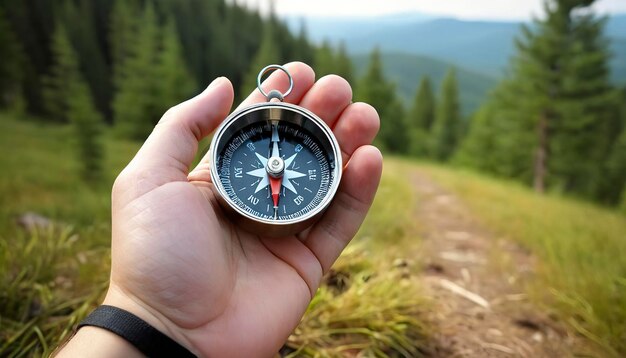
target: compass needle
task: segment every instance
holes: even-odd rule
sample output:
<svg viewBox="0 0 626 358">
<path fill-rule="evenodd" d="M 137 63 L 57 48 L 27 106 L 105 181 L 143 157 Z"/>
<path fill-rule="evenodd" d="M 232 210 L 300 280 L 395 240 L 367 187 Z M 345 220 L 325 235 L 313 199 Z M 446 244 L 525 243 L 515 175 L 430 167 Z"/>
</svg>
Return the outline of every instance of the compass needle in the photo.
<svg viewBox="0 0 626 358">
<path fill-rule="evenodd" d="M 280 138 L 278 132 L 278 126 L 276 125 L 272 125 L 272 140 L 271 138 L 272 146 L 272 152 L 271 156 L 274 157 L 280 157 L 279 150 L 279 146 Z"/>
</svg>

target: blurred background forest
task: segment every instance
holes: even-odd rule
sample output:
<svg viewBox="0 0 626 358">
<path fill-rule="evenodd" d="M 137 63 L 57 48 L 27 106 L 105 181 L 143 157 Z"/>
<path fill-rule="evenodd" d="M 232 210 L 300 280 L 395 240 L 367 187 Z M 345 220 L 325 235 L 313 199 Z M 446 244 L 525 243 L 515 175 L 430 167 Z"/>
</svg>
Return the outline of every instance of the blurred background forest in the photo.
<svg viewBox="0 0 626 358">
<path fill-rule="evenodd" d="M 313 65 L 319 76 L 333 72 L 347 78 L 355 86 L 355 99 L 373 103 L 384 120 L 378 142 L 385 151 L 464 165 L 533 185 L 539 191 L 556 190 L 608 205 L 620 205 L 626 174 L 624 119 L 626 68 L 625 17 L 613 19 L 611 38 L 604 32 L 608 20 L 586 10 L 582 1 L 561 2 L 559 8 L 547 9 L 547 17 L 521 27 L 501 24 L 481 30 L 477 24 L 456 24 L 451 20 L 427 23 L 431 28 L 413 28 L 396 25 L 367 36 L 368 40 L 340 30 L 317 45 L 308 39 L 306 24 L 279 20 L 272 12 L 265 20 L 256 11 L 222 1 L 64 1 L 3 1 L 0 10 L 3 56 L 0 89 L 2 106 L 50 122 L 76 124 L 86 175 L 97 177 L 102 154 L 97 139 L 103 125 L 115 128 L 120 137 L 143 140 L 165 109 L 196 93 L 213 78 L 223 75 L 231 79 L 241 98 L 253 88 L 255 75 L 264 64 L 300 60 Z M 512 52 L 512 57 L 502 71 L 503 55 L 483 55 L 497 48 L 496 40 L 483 41 L 492 48 L 467 48 L 476 42 L 469 34 L 464 42 L 453 34 L 457 32 L 480 32 L 515 40 L 497 53 Z M 459 70 L 443 61 L 406 55 L 420 46 L 438 55 L 457 58 Z M 420 40 L 430 33 L 444 42 L 453 37 L 458 49 L 456 54 Z M 370 56 L 359 55 L 373 47 Z M 328 22 L 320 28 L 334 28 Z"/>
<path fill-rule="evenodd" d="M 93 307 L 105 288 L 110 234 L 110 184 L 168 108 L 197 93 L 215 78 L 224 75 L 232 81 L 239 101 L 255 88 L 257 72 L 267 64 L 302 61 L 312 65 L 318 77 L 331 73 L 343 76 L 353 85 L 355 100 L 372 103 L 381 116 L 381 131 L 375 143 L 391 158 L 391 168 L 405 174 L 400 157 L 443 166 L 453 176 L 466 168 L 553 197 L 561 198 L 607 216 L 611 232 L 594 234 L 604 247 L 585 238 L 580 250 L 599 250 L 596 258 L 570 257 L 572 264 L 585 268 L 607 264 L 597 297 L 584 296 L 598 276 L 590 275 L 566 287 L 596 312 L 579 327 L 609 354 L 626 353 L 626 262 L 611 255 L 624 255 L 622 210 L 626 214 L 626 14 L 602 18 L 589 8 L 594 0 L 546 0 L 543 15 L 529 23 L 464 21 L 407 14 L 364 19 L 321 18 L 304 21 L 298 17 L 280 18 L 271 9 L 266 16 L 235 1 L 215 0 L 0 0 L 0 147 L 3 152 L 0 185 L 0 356 L 30 356 L 50 351 L 76 321 Z M 402 189 L 390 203 L 378 203 L 360 237 L 407 237 L 412 219 L 390 216 L 389 211 L 410 210 Z M 418 355 L 409 342 L 425 338 L 428 330 L 410 319 L 422 307 L 418 304 L 390 308 L 392 316 L 416 330 L 405 336 L 388 327 L 375 326 L 392 337 L 387 340 L 371 338 L 371 348 L 390 341 L 392 350 L 406 356 Z M 303 339 L 302 331 L 287 344 L 299 354 L 329 353 Z M 387 176 L 382 188 L 405 188 L 407 184 Z M 363 270 L 362 257 L 358 253 L 351 256 L 357 263 L 346 263 L 347 270 Z M 325 310 L 338 296 L 322 296 L 316 310 Z M 571 317 L 581 313 L 572 308 L 560 312 Z M 571 269 L 559 260 L 561 276 Z M 328 329 L 317 321 L 309 329 Z M 607 308 L 622 304 L 620 313 Z M 389 295 L 403 295 L 387 287 Z"/>
</svg>

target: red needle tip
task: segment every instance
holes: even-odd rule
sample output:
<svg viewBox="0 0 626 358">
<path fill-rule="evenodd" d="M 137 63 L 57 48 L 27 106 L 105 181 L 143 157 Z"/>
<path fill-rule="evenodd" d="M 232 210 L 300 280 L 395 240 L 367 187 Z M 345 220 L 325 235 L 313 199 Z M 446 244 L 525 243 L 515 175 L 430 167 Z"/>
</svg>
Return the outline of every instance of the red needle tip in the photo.
<svg viewBox="0 0 626 358">
<path fill-rule="evenodd" d="M 281 186 L 282 182 L 282 177 L 278 178 L 269 177 L 270 182 L 271 192 L 274 205 L 274 208 L 278 206 L 280 191 Z"/>
</svg>

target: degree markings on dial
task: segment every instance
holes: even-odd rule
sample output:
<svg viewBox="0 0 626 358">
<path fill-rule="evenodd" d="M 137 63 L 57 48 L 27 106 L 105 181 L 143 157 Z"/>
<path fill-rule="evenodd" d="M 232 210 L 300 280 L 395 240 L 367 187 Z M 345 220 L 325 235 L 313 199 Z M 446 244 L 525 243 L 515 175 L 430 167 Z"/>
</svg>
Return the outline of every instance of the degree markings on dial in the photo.
<svg viewBox="0 0 626 358">
<path fill-rule="evenodd" d="M 259 179 L 251 184 L 250 187 L 254 187 L 258 183 L 262 180 L 261 179 L 260 177 Z M 256 191 L 255 192 L 256 194 Z"/>
<path fill-rule="evenodd" d="M 228 167 L 230 162 L 237 163 L 242 166 L 251 165 L 251 170 L 244 172 L 244 177 L 250 178 L 233 187 L 230 176 L 236 176 L 240 171 L 226 171 L 220 175 L 228 196 L 238 207 L 251 214 L 261 218 L 279 220 L 289 220 L 298 218 L 316 208 L 323 200 L 334 177 L 328 172 L 332 164 L 332 159 L 327 157 L 325 153 L 309 133 L 282 124 L 278 125 L 269 122 L 265 125 L 242 130 L 232 140 L 223 153 L 224 160 L 220 163 Z M 285 198 L 282 204 L 283 208 L 274 208 L 268 199 L 271 199 L 270 190 L 261 194 L 262 200 L 258 201 L 245 200 L 248 194 L 243 194 L 241 199 L 237 193 L 257 184 L 254 194 L 264 189 L 268 189 L 269 181 L 265 166 L 269 160 L 245 144 L 250 142 L 269 157 L 274 155 L 274 141 L 277 133 L 279 137 L 279 155 L 285 162 L 285 173 L 282 180 L 281 197 Z M 304 205 L 296 207 L 292 204 L 292 194 L 306 197 Z M 317 179 L 311 181 L 311 168 L 317 169 Z M 302 183 L 294 179 L 308 176 L 309 179 Z M 251 158 L 247 158 L 250 152 L 255 153 Z M 264 211 L 262 206 L 263 203 L 267 204 Z M 284 212 L 278 215 L 276 210 Z M 288 212 L 286 205 L 291 205 Z M 248 186 L 252 180 L 254 185 Z M 262 142 L 268 144 L 258 145 Z M 297 157 L 301 159 L 296 163 Z M 241 184 L 245 186 L 240 189 Z M 284 142 L 285 147 L 281 146 Z"/>
</svg>

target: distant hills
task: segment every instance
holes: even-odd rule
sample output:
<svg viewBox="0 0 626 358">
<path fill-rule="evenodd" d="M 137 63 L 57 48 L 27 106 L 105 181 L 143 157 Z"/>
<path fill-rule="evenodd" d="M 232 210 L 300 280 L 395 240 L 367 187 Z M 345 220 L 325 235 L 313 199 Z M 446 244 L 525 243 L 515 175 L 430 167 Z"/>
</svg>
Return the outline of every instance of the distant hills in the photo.
<svg viewBox="0 0 626 358">
<path fill-rule="evenodd" d="M 382 54 L 382 59 L 386 76 L 397 85 L 398 92 L 407 106 L 411 105 L 416 90 L 422 76 L 428 75 L 432 82 L 436 94 L 438 94 L 440 85 L 446 73 L 450 67 L 456 67 L 462 112 L 467 115 L 479 107 L 487 93 L 497 82 L 495 78 L 467 70 L 439 60 L 417 55 L 402 53 L 393 53 L 387 52 Z M 363 73 L 369 60 L 369 54 L 360 54 L 352 57 L 357 74 Z"/>
<path fill-rule="evenodd" d="M 332 43 L 345 42 L 348 50 L 354 57 L 357 68 L 364 64 L 364 54 L 368 53 L 377 45 L 385 55 L 385 66 L 389 76 L 397 81 L 400 90 L 405 97 L 411 96 L 416 87 L 420 74 L 428 74 L 437 82 L 443 69 L 452 64 L 458 68 L 459 76 L 463 76 L 461 93 L 465 112 L 472 111 L 489 89 L 484 86 L 492 86 L 505 71 L 510 57 L 514 54 L 514 39 L 519 33 L 521 22 L 468 21 L 446 18 L 434 18 L 420 14 L 411 13 L 377 17 L 347 18 L 330 17 L 326 18 L 310 18 L 305 21 L 310 38 L 317 43 L 327 39 Z M 607 20 L 606 34 L 611 41 L 611 49 L 614 55 L 611 63 L 613 80 L 618 83 L 626 84 L 626 14 L 613 16 Z M 301 26 L 302 20 L 295 18 L 286 18 L 288 25 L 296 31 Z"/>
<path fill-rule="evenodd" d="M 402 52 L 440 59 L 479 73 L 494 76 L 500 76 L 507 65 L 509 57 L 514 53 L 514 37 L 519 34 L 520 22 L 469 21 L 447 18 L 434 18 L 419 14 L 400 14 L 365 18 L 310 18 L 305 21 L 311 40 L 318 42 L 327 39 L 334 43 L 345 41 L 349 51 L 354 54 L 368 52 L 377 45 L 384 52 Z M 615 55 L 612 62 L 613 78 L 620 83 L 626 83 L 626 14 L 609 17 L 606 28 L 606 34 L 612 41 L 611 49 Z M 289 18 L 287 21 L 291 28 L 296 29 L 302 24 L 300 19 Z"/>
</svg>

